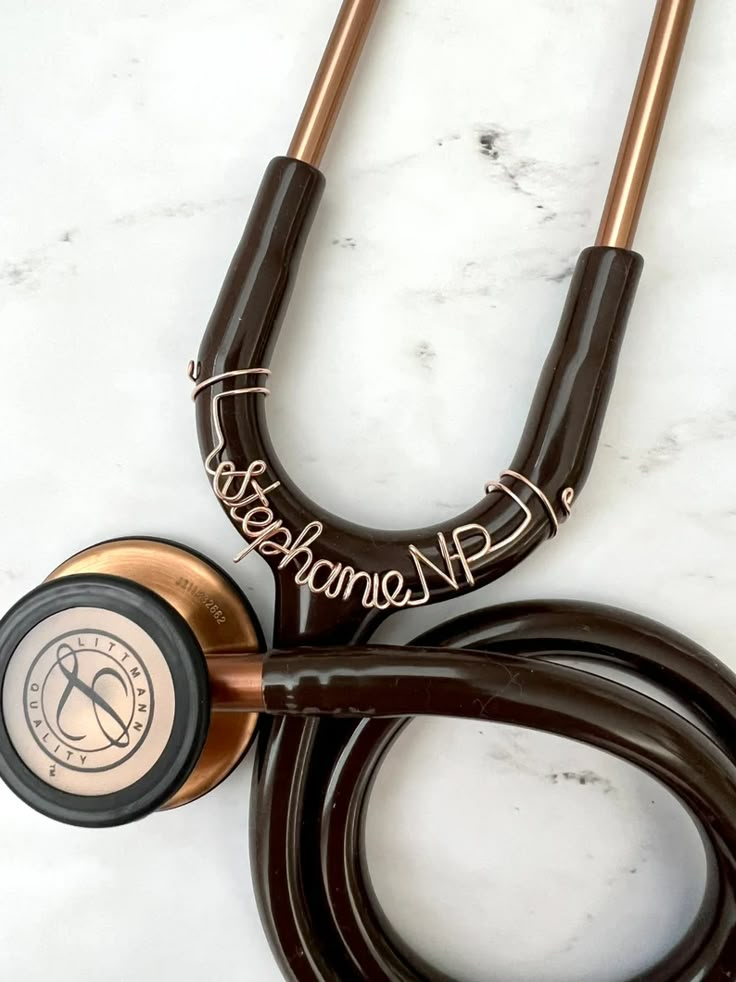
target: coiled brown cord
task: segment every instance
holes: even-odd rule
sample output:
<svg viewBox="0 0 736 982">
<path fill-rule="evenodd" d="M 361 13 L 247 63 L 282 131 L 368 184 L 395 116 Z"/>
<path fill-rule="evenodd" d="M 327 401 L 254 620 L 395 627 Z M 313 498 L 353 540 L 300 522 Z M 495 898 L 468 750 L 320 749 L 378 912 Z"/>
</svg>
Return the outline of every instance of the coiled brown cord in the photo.
<svg viewBox="0 0 736 982">
<path fill-rule="evenodd" d="M 261 736 L 251 812 L 253 863 L 261 913 L 286 977 L 304 982 L 379 982 L 448 982 L 447 978 L 423 964 L 386 934 L 362 864 L 363 814 L 378 765 L 409 716 L 429 714 L 491 720 L 559 734 L 612 753 L 645 770 L 675 793 L 699 826 L 706 850 L 708 871 L 704 903 L 686 936 L 661 962 L 635 978 L 653 982 L 690 982 L 728 979 L 736 969 L 736 677 L 704 649 L 660 624 L 613 608 L 563 602 L 512 605 L 473 612 L 434 628 L 406 647 L 366 646 L 340 652 L 297 650 L 272 654 L 264 668 L 264 694 L 268 711 L 277 715 Z M 592 673 L 593 663 L 620 668 L 690 706 L 700 725 L 625 684 Z M 349 717 L 316 720 L 299 727 L 293 716 Z"/>
</svg>

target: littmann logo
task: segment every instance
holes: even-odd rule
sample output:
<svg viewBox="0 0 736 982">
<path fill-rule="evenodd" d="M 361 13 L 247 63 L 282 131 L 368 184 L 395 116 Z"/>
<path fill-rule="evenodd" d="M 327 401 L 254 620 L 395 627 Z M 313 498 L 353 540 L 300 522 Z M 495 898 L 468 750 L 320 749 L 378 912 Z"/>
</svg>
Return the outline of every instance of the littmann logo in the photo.
<svg viewBox="0 0 736 982">
<path fill-rule="evenodd" d="M 146 666 L 133 647 L 120 638 L 102 630 L 69 633 L 48 643 L 35 657 L 25 679 L 23 698 L 26 723 L 37 745 L 52 760 L 47 777 L 54 779 L 57 767 L 73 770 L 98 773 L 116 768 L 132 757 L 144 744 L 153 721 L 154 697 L 152 681 Z"/>
</svg>

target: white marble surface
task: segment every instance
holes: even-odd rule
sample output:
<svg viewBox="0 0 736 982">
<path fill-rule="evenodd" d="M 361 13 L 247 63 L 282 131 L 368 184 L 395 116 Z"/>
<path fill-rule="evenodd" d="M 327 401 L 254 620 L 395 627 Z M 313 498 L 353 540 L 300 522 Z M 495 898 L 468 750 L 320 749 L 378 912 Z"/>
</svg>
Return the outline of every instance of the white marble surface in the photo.
<svg viewBox="0 0 736 982">
<path fill-rule="evenodd" d="M 137 533 L 177 537 L 227 564 L 239 545 L 200 471 L 186 373 L 267 159 L 284 150 L 337 5 L 283 0 L 75 0 L 43 5 L 0 0 L 0 296 L 3 384 L 0 390 L 0 604 L 6 608 L 74 550 L 107 537 Z M 402 526 L 450 517 L 508 463 L 559 314 L 573 257 L 593 238 L 653 5 L 652 0 L 520 0 L 516 3 L 394 0 L 383 7 L 325 164 L 329 182 L 276 359 L 270 418 L 281 457 L 306 490 L 342 515 L 379 525 Z M 616 603 L 666 620 L 736 666 L 733 636 L 736 405 L 734 311 L 735 4 L 700 0 L 637 243 L 647 263 L 593 475 L 562 535 L 497 584 L 459 602 L 399 615 L 380 635 L 401 640 L 461 609 L 498 600 L 566 596 Z M 599 754 L 533 733 L 426 721 L 411 727 L 385 765 L 369 815 L 369 845 L 375 886 L 391 918 L 424 955 L 466 982 L 615 982 L 647 966 L 684 928 L 699 900 L 702 862 L 694 832 L 678 808 L 644 777 Z M 31 813 L 0 786 L 0 977 L 35 982 L 279 979 L 255 912 L 247 853 L 249 763 L 201 803 L 127 828 L 97 834 L 58 826 Z M 264 567 L 254 557 L 235 572 L 267 624 L 273 595 Z M 481 136 L 496 132 L 497 159 L 482 152 Z"/>
</svg>

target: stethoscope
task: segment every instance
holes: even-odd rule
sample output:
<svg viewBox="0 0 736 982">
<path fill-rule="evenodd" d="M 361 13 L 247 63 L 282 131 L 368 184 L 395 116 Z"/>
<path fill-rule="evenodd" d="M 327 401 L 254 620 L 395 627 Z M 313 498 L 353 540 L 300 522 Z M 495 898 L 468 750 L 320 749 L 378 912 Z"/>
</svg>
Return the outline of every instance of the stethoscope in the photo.
<svg viewBox="0 0 736 982">
<path fill-rule="evenodd" d="M 377 531 L 343 521 L 308 499 L 287 475 L 269 438 L 264 408 L 272 378 L 268 367 L 306 236 L 325 183 L 319 165 L 379 0 L 345 0 L 287 156 L 271 161 L 190 373 L 201 454 L 215 497 L 244 540 L 237 561 L 255 552 L 270 566 L 276 582 L 274 650 L 267 652 L 254 611 L 231 578 L 199 553 L 160 539 L 116 539 L 74 555 L 11 609 L 0 624 L 0 775 L 23 800 L 47 816 L 75 825 L 106 827 L 190 802 L 218 785 L 242 759 L 259 725 L 251 805 L 252 868 L 262 920 L 284 975 L 299 982 L 440 980 L 385 932 L 361 862 L 363 809 L 382 758 L 409 717 L 425 714 L 487 720 L 553 732 L 607 751 L 648 771 L 678 797 L 699 826 L 708 856 L 708 883 L 699 913 L 686 935 L 664 960 L 639 977 L 654 980 L 725 979 L 736 973 L 736 749 L 730 746 L 736 713 L 736 677 L 707 652 L 662 625 L 613 608 L 570 602 L 525 603 L 474 611 L 442 624 L 402 647 L 370 644 L 375 627 L 393 613 L 462 594 L 498 578 L 558 531 L 570 515 L 590 470 L 643 260 L 630 249 L 695 0 L 659 0 L 596 244 L 579 257 L 558 331 L 540 378 L 519 447 L 508 469 L 487 484 L 478 503 L 448 523 L 406 532 Z M 687 704 L 698 724 L 627 685 L 593 673 L 599 665 L 613 666 Z"/>
</svg>

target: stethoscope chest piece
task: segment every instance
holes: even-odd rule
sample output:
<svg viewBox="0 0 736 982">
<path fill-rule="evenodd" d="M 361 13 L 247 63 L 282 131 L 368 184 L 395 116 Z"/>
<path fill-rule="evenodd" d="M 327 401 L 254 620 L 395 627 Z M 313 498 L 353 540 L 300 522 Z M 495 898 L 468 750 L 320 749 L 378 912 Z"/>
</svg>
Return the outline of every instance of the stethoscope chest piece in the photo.
<svg viewBox="0 0 736 982">
<path fill-rule="evenodd" d="M 94 546 L 69 559 L 0 621 L 0 774 L 22 799 L 45 815 L 67 823 L 92 827 L 125 824 L 157 809 L 174 807 L 196 799 L 220 783 L 245 755 L 256 728 L 256 713 L 210 713 L 209 661 L 263 650 L 260 630 L 246 599 L 222 571 L 194 552 L 160 539 L 120 539 Z"/>
</svg>

